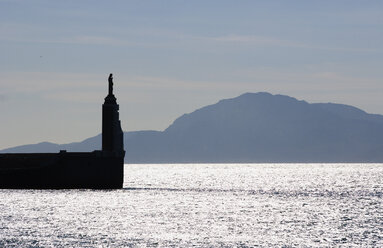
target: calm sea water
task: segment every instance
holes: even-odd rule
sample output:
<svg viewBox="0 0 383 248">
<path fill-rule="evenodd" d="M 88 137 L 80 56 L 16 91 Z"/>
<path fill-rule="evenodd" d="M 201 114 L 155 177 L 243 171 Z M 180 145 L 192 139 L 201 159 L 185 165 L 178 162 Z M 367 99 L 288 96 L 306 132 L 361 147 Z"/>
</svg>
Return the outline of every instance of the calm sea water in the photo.
<svg viewBox="0 0 383 248">
<path fill-rule="evenodd" d="M 107 191 L 91 190 L 0 190 L 0 247 L 215 247 L 294 246 L 306 247 L 348 246 L 383 246 L 383 164 L 175 164 L 173 165 L 126 165 L 124 189 Z"/>
</svg>

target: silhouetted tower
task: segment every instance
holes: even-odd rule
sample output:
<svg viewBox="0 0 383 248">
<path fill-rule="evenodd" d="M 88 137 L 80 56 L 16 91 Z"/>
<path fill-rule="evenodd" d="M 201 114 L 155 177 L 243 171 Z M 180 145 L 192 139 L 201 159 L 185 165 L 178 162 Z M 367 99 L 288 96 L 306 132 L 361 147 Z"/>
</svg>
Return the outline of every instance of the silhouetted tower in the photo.
<svg viewBox="0 0 383 248">
<path fill-rule="evenodd" d="M 123 134 L 119 118 L 119 106 L 117 103 L 116 98 L 113 93 L 113 76 L 114 75 L 110 74 L 108 79 L 109 85 L 109 91 L 107 97 L 106 95 L 105 101 L 102 107 L 102 151 L 115 152 L 117 156 L 125 152 L 123 144 Z"/>
</svg>

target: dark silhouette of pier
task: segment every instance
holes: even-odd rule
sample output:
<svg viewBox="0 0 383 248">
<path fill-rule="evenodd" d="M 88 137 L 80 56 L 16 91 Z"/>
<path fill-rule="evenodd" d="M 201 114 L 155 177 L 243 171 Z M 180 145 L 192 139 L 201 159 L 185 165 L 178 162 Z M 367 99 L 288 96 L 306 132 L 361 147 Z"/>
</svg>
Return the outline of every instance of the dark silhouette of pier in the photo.
<svg viewBox="0 0 383 248">
<path fill-rule="evenodd" d="M 68 152 L 64 150 L 57 153 L 6 153 L 0 154 L 0 188 L 31 189 L 57 189 L 80 188 L 105 189 L 113 189 L 122 188 L 124 171 L 123 167 L 125 153 L 123 143 L 123 134 L 119 118 L 119 106 L 113 92 L 113 76 L 111 73 L 108 79 L 109 87 L 108 93 L 102 106 L 102 150 L 98 150 L 91 152 Z"/>
</svg>

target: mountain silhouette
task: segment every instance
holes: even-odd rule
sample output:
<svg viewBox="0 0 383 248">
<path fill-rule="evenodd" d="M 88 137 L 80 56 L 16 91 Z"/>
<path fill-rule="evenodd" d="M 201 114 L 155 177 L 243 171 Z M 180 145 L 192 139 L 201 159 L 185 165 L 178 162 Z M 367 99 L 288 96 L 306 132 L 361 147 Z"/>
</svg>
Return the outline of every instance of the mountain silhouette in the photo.
<svg viewBox="0 0 383 248">
<path fill-rule="evenodd" d="M 146 131 L 126 132 L 124 136 L 125 149 L 127 153 L 125 161 L 129 163 L 231 162 L 383 162 L 383 115 L 369 114 L 352 106 L 330 103 L 316 103 L 312 104 L 287 96 L 262 93 L 247 93 L 235 98 L 222 100 L 215 104 L 207 106 L 177 118 L 165 131 Z M 88 151 L 100 148 L 102 136 L 98 135 L 82 142 L 60 145 L 49 143 L 44 143 L 22 146 L 6 149 L 0 152 L 56 152 L 60 150 L 77 151 Z"/>
</svg>

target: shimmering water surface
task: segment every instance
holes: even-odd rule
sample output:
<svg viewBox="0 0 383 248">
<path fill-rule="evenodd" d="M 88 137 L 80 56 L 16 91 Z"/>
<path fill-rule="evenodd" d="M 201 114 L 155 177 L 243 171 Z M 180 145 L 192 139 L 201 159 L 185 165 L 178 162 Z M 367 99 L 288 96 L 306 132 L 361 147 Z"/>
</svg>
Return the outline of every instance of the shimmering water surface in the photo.
<svg viewBox="0 0 383 248">
<path fill-rule="evenodd" d="M 172 165 L 126 165 L 124 189 L 107 191 L 91 190 L 0 190 L 0 247 L 194 247 L 225 247 L 282 246 L 383 246 L 383 164 L 176 164 Z"/>
</svg>

